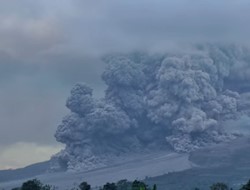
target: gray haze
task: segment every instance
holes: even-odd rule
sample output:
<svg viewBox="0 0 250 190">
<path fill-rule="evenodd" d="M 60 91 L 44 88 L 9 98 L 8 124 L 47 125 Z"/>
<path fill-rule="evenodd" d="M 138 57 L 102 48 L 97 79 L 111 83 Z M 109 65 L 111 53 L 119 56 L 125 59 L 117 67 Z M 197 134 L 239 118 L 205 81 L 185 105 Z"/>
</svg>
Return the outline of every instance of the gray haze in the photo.
<svg viewBox="0 0 250 190">
<path fill-rule="evenodd" d="M 32 0 L 1 0 L 0 5 L 0 112 L 0 168 L 17 167 L 25 165 L 30 162 L 16 163 L 12 158 L 19 154 L 20 147 L 31 147 L 26 154 L 30 153 L 38 147 L 47 152 L 47 158 L 59 149 L 58 145 L 55 141 L 53 135 L 62 117 L 67 111 L 65 107 L 65 101 L 73 84 L 82 81 L 87 83 L 95 89 L 95 96 L 101 97 L 105 87 L 100 78 L 104 66 L 100 58 L 104 54 L 114 52 L 124 52 L 138 50 L 156 52 L 169 50 L 173 51 L 177 50 L 189 51 L 190 44 L 199 43 L 205 41 L 239 43 L 249 44 L 249 38 L 250 28 L 248 23 L 250 16 L 250 2 L 246 0 L 223 0 L 203 1 L 179 0 L 175 1 L 159 0 L 154 1 L 146 0 L 128 1 L 116 0 L 103 1 L 93 0 L 55 0 L 51 1 L 47 0 L 36 1 Z M 249 66 L 241 65 L 235 71 L 244 71 L 245 76 L 249 76 Z M 38 153 L 34 160 L 29 160 L 34 163 L 40 157 Z"/>
</svg>

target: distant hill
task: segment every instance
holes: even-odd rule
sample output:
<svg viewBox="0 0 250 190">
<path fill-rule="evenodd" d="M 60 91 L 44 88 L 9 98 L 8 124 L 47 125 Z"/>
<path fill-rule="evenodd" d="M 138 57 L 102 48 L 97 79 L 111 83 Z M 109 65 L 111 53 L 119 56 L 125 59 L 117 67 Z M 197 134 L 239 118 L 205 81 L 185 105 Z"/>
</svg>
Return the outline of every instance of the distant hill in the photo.
<svg viewBox="0 0 250 190">
<path fill-rule="evenodd" d="M 250 179 L 250 138 L 241 138 L 230 142 L 221 144 L 207 148 L 198 150 L 190 154 L 189 160 L 196 165 L 196 167 L 183 171 L 179 172 L 175 172 L 153 178 L 149 178 L 145 181 L 149 184 L 158 184 L 159 189 L 180 190 L 178 189 L 186 190 L 190 190 L 196 187 L 203 190 L 209 189 L 210 185 L 216 182 L 223 182 L 236 189 L 244 183 Z"/>
<path fill-rule="evenodd" d="M 93 187 L 101 185 L 107 182 L 115 182 L 122 179 L 134 180 L 137 179 L 144 179 L 147 184 L 151 185 L 156 183 L 159 190 L 191 190 L 197 187 L 203 190 L 208 190 L 210 185 L 216 182 L 224 182 L 235 189 L 250 179 L 250 138 L 240 138 L 230 142 L 216 145 L 195 151 L 189 154 L 179 154 L 171 152 L 165 153 L 164 152 L 152 153 L 148 155 L 141 155 L 141 157 L 134 157 L 129 160 L 122 161 L 118 164 L 89 171 L 77 172 L 67 172 L 47 173 L 49 166 L 49 161 L 32 165 L 21 169 L 0 171 L 0 189 L 4 188 L 7 190 L 16 187 L 29 178 L 38 178 L 44 183 L 58 186 L 61 190 L 73 187 L 75 185 L 83 181 L 88 181 Z"/>
<path fill-rule="evenodd" d="M 0 173 L 0 182 L 8 181 L 17 180 L 28 178 L 42 174 L 46 173 L 48 171 L 50 163 L 49 161 L 44 161 L 46 162 L 42 162 L 31 165 L 28 166 L 23 168 L 11 170 L 1 170 Z"/>
</svg>

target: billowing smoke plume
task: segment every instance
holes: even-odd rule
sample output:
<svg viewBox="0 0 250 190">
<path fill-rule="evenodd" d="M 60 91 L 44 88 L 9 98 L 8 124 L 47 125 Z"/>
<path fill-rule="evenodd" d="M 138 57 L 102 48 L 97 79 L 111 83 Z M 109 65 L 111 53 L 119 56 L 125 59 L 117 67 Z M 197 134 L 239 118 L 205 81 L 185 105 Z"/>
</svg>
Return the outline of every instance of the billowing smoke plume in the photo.
<svg viewBox="0 0 250 190">
<path fill-rule="evenodd" d="M 104 99 L 97 100 L 92 97 L 92 89 L 85 84 L 77 84 L 72 90 L 66 104 L 71 113 L 63 119 L 57 130 L 55 136 L 58 141 L 66 145 L 65 149 L 54 157 L 58 164 L 69 169 L 88 169 L 105 165 L 115 157 L 137 152 L 162 150 L 170 148 L 179 152 L 187 152 L 209 144 L 222 142 L 232 139 L 234 135 L 226 133 L 221 123 L 226 120 L 236 119 L 242 109 L 248 115 L 248 108 L 243 107 L 249 96 L 242 100 L 239 93 L 225 88 L 224 82 L 230 75 L 230 71 L 237 63 L 246 61 L 242 48 L 233 46 L 225 47 L 209 45 L 196 46 L 194 53 L 183 54 L 185 53 L 153 55 L 138 53 L 123 55 L 106 56 L 104 60 L 108 63 L 102 77 L 107 85 Z"/>
</svg>

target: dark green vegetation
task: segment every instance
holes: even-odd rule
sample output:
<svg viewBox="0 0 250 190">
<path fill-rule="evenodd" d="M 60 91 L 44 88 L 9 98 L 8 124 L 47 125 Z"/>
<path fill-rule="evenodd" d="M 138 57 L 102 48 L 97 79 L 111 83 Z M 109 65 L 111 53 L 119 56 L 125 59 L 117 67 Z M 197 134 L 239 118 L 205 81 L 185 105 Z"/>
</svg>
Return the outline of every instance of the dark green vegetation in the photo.
<svg viewBox="0 0 250 190">
<path fill-rule="evenodd" d="M 54 190 L 57 189 L 53 186 L 49 185 L 45 184 L 47 185 L 42 184 L 39 180 L 35 179 L 31 180 L 29 180 L 23 183 L 21 187 L 17 187 L 12 189 L 13 190 Z"/>
<path fill-rule="evenodd" d="M 154 184 L 152 188 L 148 186 L 148 185 L 141 181 L 136 180 L 132 182 L 125 180 L 121 180 L 116 183 L 110 183 L 108 182 L 101 187 L 97 188 L 100 190 L 157 190 L 157 186 Z M 13 190 L 54 190 L 59 189 L 55 187 L 50 185 L 45 184 L 47 185 L 42 184 L 42 182 L 36 179 L 31 179 L 33 180 L 29 180 L 23 183 L 21 187 L 17 187 L 12 189 Z M 91 187 L 88 183 L 84 181 L 85 182 L 80 183 L 78 187 L 73 187 L 69 190 L 87 190 L 96 189 L 96 186 L 95 188 L 91 188 Z"/>
<path fill-rule="evenodd" d="M 132 182 L 125 180 L 121 180 L 116 183 L 111 183 L 107 182 L 106 184 L 101 187 L 97 188 L 98 187 L 93 188 L 86 182 L 85 181 L 79 184 L 79 185 L 80 186 L 71 188 L 70 190 L 92 190 L 96 189 L 103 190 L 157 190 L 157 185 L 155 184 L 151 187 L 148 186 L 145 182 L 136 180 Z M 34 180 L 29 180 L 23 183 L 21 187 L 14 188 L 11 190 L 54 190 L 59 189 L 55 187 L 50 185 L 45 185 L 37 179 L 32 179 Z M 234 189 L 228 186 L 228 185 L 224 183 L 218 182 L 218 183 L 211 184 L 213 185 L 207 187 L 206 189 L 213 190 L 232 190 Z M 240 190 L 250 190 L 250 179 L 247 183 L 242 185 L 239 189 Z M 190 190 L 203 190 L 197 187 L 192 187 L 194 188 L 190 188 Z M 180 183 L 181 185 L 181 180 Z"/>
<path fill-rule="evenodd" d="M 210 188 L 210 190 L 229 190 L 229 188 L 226 184 L 222 183 L 217 183 L 213 184 Z"/>
<path fill-rule="evenodd" d="M 82 190 L 90 190 L 91 188 L 91 187 L 87 182 L 83 182 L 79 185 L 79 189 Z"/>
<path fill-rule="evenodd" d="M 243 185 L 240 189 L 241 190 L 250 190 L 250 180 L 246 183 L 248 184 Z"/>
</svg>

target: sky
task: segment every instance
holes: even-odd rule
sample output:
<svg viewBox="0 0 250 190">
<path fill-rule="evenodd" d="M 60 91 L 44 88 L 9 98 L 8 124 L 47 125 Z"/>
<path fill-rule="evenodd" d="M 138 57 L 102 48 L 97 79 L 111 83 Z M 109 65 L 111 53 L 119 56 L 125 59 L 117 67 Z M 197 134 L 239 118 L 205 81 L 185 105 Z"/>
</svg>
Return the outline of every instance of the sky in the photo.
<svg viewBox="0 0 250 190">
<path fill-rule="evenodd" d="M 69 95 L 71 87 L 78 82 L 84 82 L 93 87 L 95 97 L 102 97 L 105 86 L 100 78 L 105 66 L 101 59 L 105 54 L 121 52 L 142 51 L 158 52 L 163 51 L 173 51 L 181 49 L 188 49 L 189 45 L 205 41 L 223 41 L 249 44 L 250 27 L 249 23 L 250 13 L 250 0 L 177 0 L 173 1 L 167 0 L 77 0 L 0 0 L 0 169 L 17 168 L 48 159 L 62 148 L 62 145 L 56 142 L 54 136 L 55 131 L 63 116 L 69 112 L 65 106 L 66 99 Z"/>
</svg>

